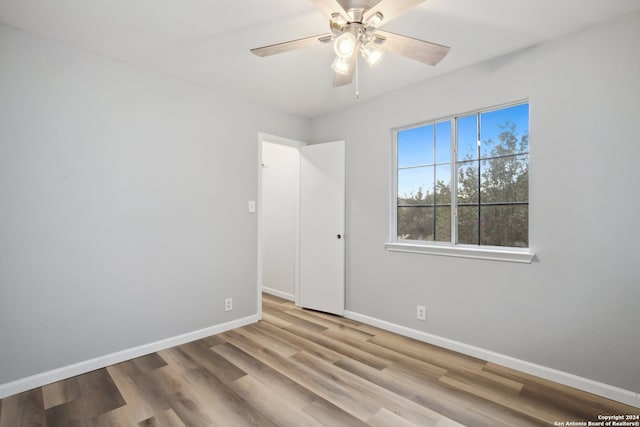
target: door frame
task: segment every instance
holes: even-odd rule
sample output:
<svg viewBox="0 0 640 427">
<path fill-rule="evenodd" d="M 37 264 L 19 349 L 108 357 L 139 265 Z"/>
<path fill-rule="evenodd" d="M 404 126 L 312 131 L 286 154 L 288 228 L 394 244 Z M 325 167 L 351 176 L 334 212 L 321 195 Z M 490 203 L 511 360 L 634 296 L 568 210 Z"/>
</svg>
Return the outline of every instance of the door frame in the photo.
<svg viewBox="0 0 640 427">
<path fill-rule="evenodd" d="M 258 141 L 257 176 L 258 180 L 257 203 L 257 313 L 260 319 L 262 319 L 262 286 L 263 264 L 263 212 L 262 208 L 263 204 L 263 166 L 262 162 L 263 150 L 263 143 L 267 142 L 296 148 L 299 152 L 301 147 L 307 145 L 307 143 L 266 133 L 258 132 Z M 294 269 L 295 295 L 295 304 L 299 306 L 300 282 L 300 206 L 298 202 L 295 214 L 296 220 L 295 256 Z"/>
</svg>

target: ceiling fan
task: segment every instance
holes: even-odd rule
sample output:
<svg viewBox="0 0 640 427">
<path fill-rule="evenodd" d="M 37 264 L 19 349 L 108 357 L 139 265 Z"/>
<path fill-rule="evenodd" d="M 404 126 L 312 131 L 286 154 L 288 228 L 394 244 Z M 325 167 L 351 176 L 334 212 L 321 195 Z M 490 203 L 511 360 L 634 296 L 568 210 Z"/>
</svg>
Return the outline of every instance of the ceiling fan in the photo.
<svg viewBox="0 0 640 427">
<path fill-rule="evenodd" d="M 329 19 L 331 33 L 324 34 L 251 49 L 251 52 L 260 57 L 268 56 L 306 47 L 333 42 L 334 50 L 336 54 L 332 67 L 335 72 L 333 87 L 348 85 L 352 82 L 357 66 L 358 50 L 367 64 L 372 67 L 379 63 L 385 52 L 392 52 L 431 65 L 436 65 L 446 56 L 450 48 L 445 46 L 385 31 L 378 28 L 409 9 L 426 0 L 311 0 Z"/>
</svg>

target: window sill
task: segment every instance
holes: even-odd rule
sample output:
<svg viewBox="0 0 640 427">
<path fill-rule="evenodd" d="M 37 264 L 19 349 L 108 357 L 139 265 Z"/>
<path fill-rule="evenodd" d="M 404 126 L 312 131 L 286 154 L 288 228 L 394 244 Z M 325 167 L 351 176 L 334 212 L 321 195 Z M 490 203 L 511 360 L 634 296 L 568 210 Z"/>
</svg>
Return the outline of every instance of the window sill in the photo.
<svg viewBox="0 0 640 427">
<path fill-rule="evenodd" d="M 456 257 L 467 258 L 482 259 L 507 262 L 526 263 L 530 264 L 536 254 L 525 248 L 508 248 L 461 246 L 430 245 L 426 244 L 393 242 L 395 243 L 385 243 L 385 249 L 395 252 L 403 252 Z"/>
</svg>

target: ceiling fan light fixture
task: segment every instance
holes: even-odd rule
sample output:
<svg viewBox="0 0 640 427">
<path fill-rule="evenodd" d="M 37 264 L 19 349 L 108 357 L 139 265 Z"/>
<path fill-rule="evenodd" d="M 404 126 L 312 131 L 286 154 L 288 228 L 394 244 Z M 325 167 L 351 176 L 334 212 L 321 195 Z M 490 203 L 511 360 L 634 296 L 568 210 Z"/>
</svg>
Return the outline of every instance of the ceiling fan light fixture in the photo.
<svg viewBox="0 0 640 427">
<path fill-rule="evenodd" d="M 344 29 L 348 22 L 341 14 L 337 13 L 332 13 L 330 21 L 330 28 L 333 34 L 337 36 L 341 34 L 344 30 Z"/>
<path fill-rule="evenodd" d="M 355 35 L 349 31 L 345 32 L 335 39 L 334 50 L 337 56 L 343 58 L 347 58 L 351 56 L 355 50 L 357 41 Z"/>
<path fill-rule="evenodd" d="M 347 19 L 339 13 L 332 13 L 331 16 L 331 22 L 336 24 L 340 26 L 345 26 L 347 23 Z"/>
<path fill-rule="evenodd" d="M 331 67 L 337 73 L 345 75 L 349 73 L 350 67 L 349 59 L 348 57 L 344 57 L 336 56 L 336 57 Z"/>
<path fill-rule="evenodd" d="M 372 68 L 378 64 L 382 59 L 384 55 L 384 51 L 376 44 L 373 42 L 369 42 L 362 46 L 361 53 L 365 61 L 368 65 Z"/>
<path fill-rule="evenodd" d="M 368 18 L 367 23 L 366 21 L 367 26 L 376 27 L 378 27 L 382 22 L 384 18 L 383 14 L 379 11 L 375 13 L 375 14 Z"/>
</svg>

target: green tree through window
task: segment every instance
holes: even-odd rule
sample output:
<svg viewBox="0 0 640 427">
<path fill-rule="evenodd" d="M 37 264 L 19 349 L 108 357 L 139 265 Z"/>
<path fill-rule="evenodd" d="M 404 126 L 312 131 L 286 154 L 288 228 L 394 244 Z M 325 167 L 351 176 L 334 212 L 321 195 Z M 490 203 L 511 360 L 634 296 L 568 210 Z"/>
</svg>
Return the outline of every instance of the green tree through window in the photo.
<svg viewBox="0 0 640 427">
<path fill-rule="evenodd" d="M 398 240 L 433 241 L 475 245 L 514 247 L 528 247 L 528 154 L 529 150 L 528 107 L 527 103 L 433 122 L 420 126 L 396 131 L 397 177 L 396 233 Z"/>
</svg>

